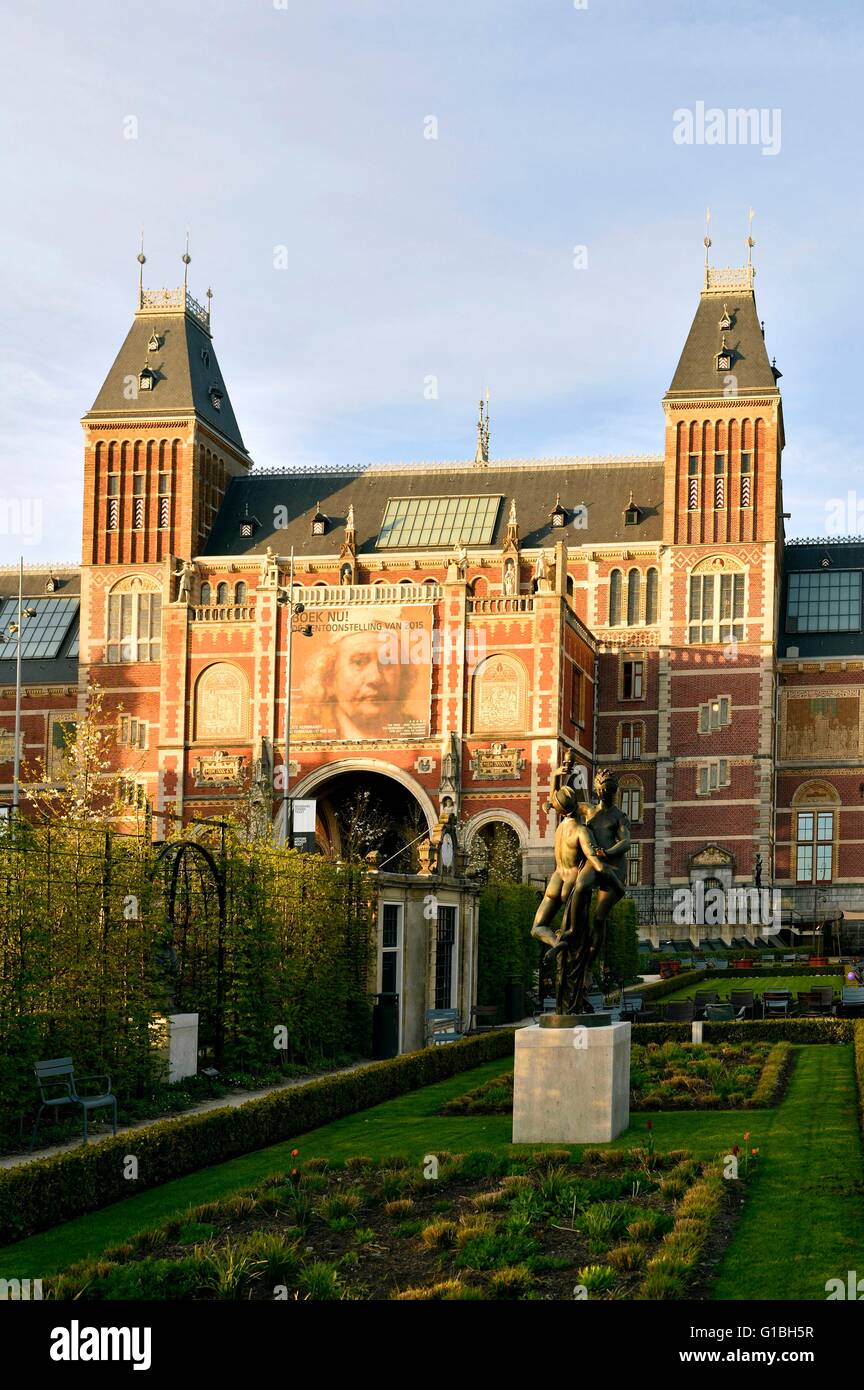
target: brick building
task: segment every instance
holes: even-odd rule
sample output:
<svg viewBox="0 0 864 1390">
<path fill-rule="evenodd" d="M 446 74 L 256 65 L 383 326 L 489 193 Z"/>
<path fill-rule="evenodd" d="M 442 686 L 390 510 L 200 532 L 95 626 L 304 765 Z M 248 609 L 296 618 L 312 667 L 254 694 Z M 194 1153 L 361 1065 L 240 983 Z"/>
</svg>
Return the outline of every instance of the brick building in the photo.
<svg viewBox="0 0 864 1390">
<path fill-rule="evenodd" d="M 503 824 L 521 852 L 526 875 L 547 873 L 554 829 L 545 806 L 556 768 L 583 786 L 597 765 L 614 764 L 635 838 L 628 874 L 646 921 L 664 919 L 670 889 L 702 877 L 727 885 L 752 883 L 756 859 L 791 901 L 808 894 L 852 901 L 862 880 L 862 576 L 864 543 L 784 544 L 780 466 L 784 440 L 781 395 L 756 310 L 752 269 L 706 270 L 694 319 L 665 397 L 664 451 L 656 457 L 491 460 L 488 416 L 481 410 L 474 458 L 462 462 L 308 470 L 252 468 L 216 357 L 207 311 L 185 291 L 140 291 L 131 329 L 84 423 L 85 506 L 82 565 L 26 574 L 33 638 L 49 624 L 45 604 L 65 604 L 63 638 L 24 649 L 24 745 L 28 756 L 63 744 L 56 730 L 82 710 L 88 682 L 103 687 L 130 802 L 160 817 L 216 817 L 241 803 L 279 827 L 284 792 L 316 803 L 316 837 L 322 848 L 343 849 L 338 806 L 359 787 L 376 787 L 420 837 L 455 816 L 464 850 Z M 15 636 L 0 651 L 0 784 L 10 786 Z M 2 624 L 10 620 L 17 575 L 1 574 Z M 290 756 L 284 771 L 289 656 L 291 669 Z"/>
</svg>

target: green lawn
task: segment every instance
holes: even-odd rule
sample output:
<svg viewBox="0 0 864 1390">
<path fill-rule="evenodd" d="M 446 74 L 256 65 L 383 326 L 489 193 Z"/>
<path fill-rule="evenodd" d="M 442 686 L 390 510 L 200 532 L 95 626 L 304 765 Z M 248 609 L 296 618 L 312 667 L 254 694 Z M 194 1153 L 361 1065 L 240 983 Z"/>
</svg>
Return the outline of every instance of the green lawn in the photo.
<svg viewBox="0 0 864 1390">
<path fill-rule="evenodd" d="M 722 975 L 689 983 L 679 990 L 662 997 L 657 1003 L 689 999 L 698 991 L 711 990 L 717 992 L 722 1000 L 728 1000 L 731 989 L 745 989 L 761 995 L 766 990 L 790 990 L 794 1006 L 798 992 L 804 993 L 819 987 L 830 987 L 839 995 L 843 980 L 841 973 L 827 974 L 797 975 L 784 977 L 767 973 L 756 976 L 736 971 L 729 971 Z M 645 1003 L 647 1008 L 653 1002 L 649 996 Z"/>
<path fill-rule="evenodd" d="M 787 1094 L 779 1108 L 762 1111 L 661 1112 L 638 1115 L 614 1148 L 643 1144 L 650 1117 L 657 1149 L 688 1148 L 701 1157 L 728 1151 L 749 1130 L 748 1146 L 759 1147 L 758 1168 L 740 1225 L 720 1267 L 716 1296 L 725 1299 L 823 1299 L 826 1279 L 843 1276 L 860 1261 L 864 1187 L 851 1046 L 802 1046 Z M 291 1164 L 290 1149 L 298 1146 L 302 1157 L 403 1154 L 419 1162 L 427 1152 L 510 1148 L 511 1116 L 443 1117 L 436 1113 L 446 1099 L 473 1088 L 512 1066 L 510 1059 L 502 1059 L 342 1120 L 288 1142 L 200 1172 L 0 1250 L 0 1277 L 45 1277 L 198 1203 L 222 1196 Z"/>
</svg>

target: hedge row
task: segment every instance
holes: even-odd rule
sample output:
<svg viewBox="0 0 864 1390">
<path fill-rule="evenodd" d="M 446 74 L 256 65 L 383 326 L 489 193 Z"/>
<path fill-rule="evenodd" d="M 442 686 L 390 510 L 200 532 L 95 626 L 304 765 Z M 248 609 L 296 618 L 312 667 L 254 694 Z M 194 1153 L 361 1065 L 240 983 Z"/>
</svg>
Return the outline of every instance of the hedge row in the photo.
<svg viewBox="0 0 864 1390">
<path fill-rule="evenodd" d="M 765 1108 L 777 1106 L 784 1096 L 796 1056 L 790 1043 L 786 1042 L 777 1042 L 769 1054 L 757 1085 L 751 1096 L 745 1103 L 746 1108 Z"/>
<path fill-rule="evenodd" d="M 0 1243 L 9 1243 L 206 1167 L 294 1138 L 315 1128 L 512 1053 L 514 1046 L 514 1031 L 501 1030 L 377 1063 L 271 1094 L 236 1108 L 219 1109 L 169 1122 L 163 1121 L 49 1158 L 0 1171 Z M 138 1176 L 134 1183 L 124 1176 L 126 1155 L 137 1158 Z"/>
<path fill-rule="evenodd" d="M 708 1022 L 703 1023 L 703 1038 L 705 1042 L 739 1042 L 744 1041 L 787 1042 L 799 1044 L 827 1044 L 848 1043 L 853 1042 L 856 1020 L 832 1018 L 777 1019 L 748 1021 Z M 692 1035 L 691 1023 L 662 1023 L 633 1024 L 633 1041 L 639 1043 L 688 1042 Z"/>
</svg>

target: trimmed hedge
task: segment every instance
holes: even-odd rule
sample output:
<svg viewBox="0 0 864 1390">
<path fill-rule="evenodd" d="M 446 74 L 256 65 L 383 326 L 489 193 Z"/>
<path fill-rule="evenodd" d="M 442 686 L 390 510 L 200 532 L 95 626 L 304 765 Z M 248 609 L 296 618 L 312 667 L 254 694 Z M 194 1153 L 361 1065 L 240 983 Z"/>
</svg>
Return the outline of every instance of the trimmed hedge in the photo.
<svg viewBox="0 0 864 1390">
<path fill-rule="evenodd" d="M 52 1157 L 0 1171 L 0 1243 L 10 1243 L 204 1168 L 299 1136 L 318 1127 L 513 1053 L 514 1031 L 501 1030 L 445 1045 L 441 1045 L 280 1091 L 236 1108 L 219 1109 L 171 1122 L 163 1121 Z M 131 1153 L 138 1159 L 138 1179 L 134 1183 L 124 1177 L 124 1158 Z"/>
<path fill-rule="evenodd" d="M 743 1040 L 805 1044 L 845 1044 L 853 1041 L 855 1021 L 849 1019 L 815 1018 L 714 1022 L 704 1022 L 703 1027 L 704 1042 L 734 1042 Z M 692 1036 L 692 1024 L 686 1023 L 634 1023 L 632 1039 L 640 1044 L 654 1042 L 689 1041 Z"/>
<path fill-rule="evenodd" d="M 541 895 L 532 885 L 495 882 L 486 887 L 480 897 L 479 912 L 477 1002 L 481 1005 L 498 1007 L 498 1019 L 506 1018 L 506 987 L 511 980 L 518 980 L 526 990 L 532 990 L 541 955 L 541 946 L 530 934 L 530 929 Z"/>
</svg>

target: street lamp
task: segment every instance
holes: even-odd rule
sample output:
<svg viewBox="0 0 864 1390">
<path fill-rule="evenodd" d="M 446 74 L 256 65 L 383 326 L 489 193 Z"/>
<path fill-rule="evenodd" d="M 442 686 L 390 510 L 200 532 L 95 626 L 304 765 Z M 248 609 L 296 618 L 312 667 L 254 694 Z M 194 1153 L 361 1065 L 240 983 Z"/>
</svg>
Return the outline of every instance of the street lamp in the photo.
<svg viewBox="0 0 864 1390">
<path fill-rule="evenodd" d="M 16 690 L 13 767 L 13 788 L 11 817 L 14 821 L 17 814 L 19 798 L 21 725 L 22 673 L 22 644 L 24 620 L 34 616 L 37 610 L 23 607 L 23 556 L 19 561 L 18 622 L 11 622 L 6 626 L 9 636 L 17 636 L 18 641 L 16 657 Z M 0 642 L 7 642 L 9 638 L 0 632 Z"/>
<path fill-rule="evenodd" d="M 283 781 L 282 817 L 283 833 L 283 841 L 289 848 L 293 848 L 293 804 L 290 797 L 289 787 L 290 777 L 290 736 L 293 620 L 295 615 L 301 615 L 305 610 L 305 604 L 293 601 L 294 575 L 294 550 L 293 545 L 290 552 L 289 583 L 287 588 L 280 587 L 276 602 L 287 610 L 287 640 L 285 706 L 285 763 Z M 303 636 L 312 637 L 312 627 L 307 623 L 301 630 Z"/>
</svg>

